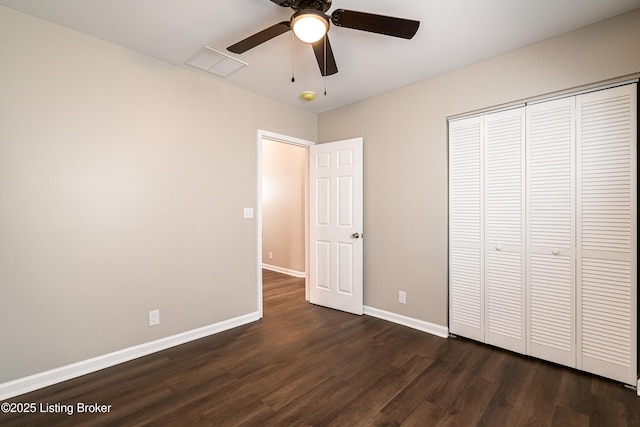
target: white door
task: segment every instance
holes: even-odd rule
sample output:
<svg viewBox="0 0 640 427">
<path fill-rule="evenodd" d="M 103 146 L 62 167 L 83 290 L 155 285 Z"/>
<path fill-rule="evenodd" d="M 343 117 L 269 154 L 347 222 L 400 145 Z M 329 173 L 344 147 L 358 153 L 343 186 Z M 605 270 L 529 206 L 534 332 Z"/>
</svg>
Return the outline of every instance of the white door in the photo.
<svg viewBox="0 0 640 427">
<path fill-rule="evenodd" d="M 525 191 L 524 182 L 524 107 L 485 115 L 484 159 L 485 163 L 484 177 L 485 185 L 485 245 L 486 255 L 484 276 L 486 320 L 485 325 L 485 342 L 491 344 L 524 354 L 526 349 L 525 330 L 525 291 L 524 287 L 525 267 L 525 259 L 523 255 L 524 237 L 525 207 L 523 196 Z"/>
<path fill-rule="evenodd" d="M 528 354 L 571 367 L 576 366 L 575 339 L 575 241 L 573 221 L 574 203 L 574 183 L 575 97 L 570 97 L 527 106 L 527 183 L 528 207 L 527 211 L 528 263 L 527 275 L 528 293 Z"/>
<path fill-rule="evenodd" d="M 630 384 L 635 384 L 637 377 L 637 165 L 636 85 L 628 85 L 578 96 L 576 113 L 578 122 L 576 154 L 577 160 L 577 249 L 578 350 L 577 368 Z"/>
<path fill-rule="evenodd" d="M 363 312 L 363 138 L 356 138 L 347 140 L 317 145 L 310 147 L 310 225 L 310 303 L 361 315 Z"/>
<path fill-rule="evenodd" d="M 484 342 L 484 303 L 483 270 L 484 251 L 482 232 L 483 227 L 482 204 L 483 179 L 482 166 L 482 148 L 483 118 L 479 116 L 460 120 L 450 121 L 449 126 L 449 300 L 449 328 L 451 333 L 456 334 Z"/>
</svg>

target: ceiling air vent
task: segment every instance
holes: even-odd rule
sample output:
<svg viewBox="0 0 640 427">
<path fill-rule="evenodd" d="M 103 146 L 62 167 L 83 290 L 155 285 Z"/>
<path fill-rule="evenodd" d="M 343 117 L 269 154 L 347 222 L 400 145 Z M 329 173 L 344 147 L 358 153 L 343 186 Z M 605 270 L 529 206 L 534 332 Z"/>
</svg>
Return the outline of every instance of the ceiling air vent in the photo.
<svg viewBox="0 0 640 427">
<path fill-rule="evenodd" d="M 217 51 L 207 46 L 205 46 L 184 64 L 202 70 L 220 77 L 225 78 L 240 69 L 249 65 L 244 62 L 231 57 L 223 53 Z"/>
</svg>

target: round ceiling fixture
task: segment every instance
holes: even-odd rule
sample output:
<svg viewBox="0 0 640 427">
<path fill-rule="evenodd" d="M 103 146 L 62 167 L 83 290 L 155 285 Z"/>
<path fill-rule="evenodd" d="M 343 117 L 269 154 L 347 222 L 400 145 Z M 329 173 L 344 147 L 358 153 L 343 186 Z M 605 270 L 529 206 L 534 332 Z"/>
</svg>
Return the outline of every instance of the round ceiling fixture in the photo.
<svg viewBox="0 0 640 427">
<path fill-rule="evenodd" d="M 313 91 L 304 91 L 306 92 L 302 92 L 300 96 L 303 100 L 308 101 L 312 101 L 314 100 L 316 95 L 315 94 Z"/>
<path fill-rule="evenodd" d="M 297 37 L 305 43 L 314 43 L 319 40 L 322 39 L 329 29 L 329 22 L 326 16 L 320 11 L 313 9 L 303 9 L 293 14 L 291 21 L 290 26 Z"/>
</svg>

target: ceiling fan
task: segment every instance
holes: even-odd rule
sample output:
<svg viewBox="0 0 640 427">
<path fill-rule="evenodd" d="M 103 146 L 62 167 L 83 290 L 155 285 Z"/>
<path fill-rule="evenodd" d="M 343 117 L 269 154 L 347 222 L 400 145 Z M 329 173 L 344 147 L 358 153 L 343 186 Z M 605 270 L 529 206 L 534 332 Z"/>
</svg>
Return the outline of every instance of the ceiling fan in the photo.
<svg viewBox="0 0 640 427">
<path fill-rule="evenodd" d="M 248 37 L 243 40 L 228 47 L 227 50 L 233 53 L 241 54 L 267 41 L 291 30 L 302 41 L 311 44 L 319 66 L 322 76 L 332 75 L 338 72 L 336 63 L 327 34 L 331 22 L 335 26 L 348 28 L 408 39 L 412 38 L 417 32 L 420 22 L 418 21 L 343 9 L 337 9 L 329 16 L 324 14 L 332 5 L 332 0 L 269 0 L 278 5 L 291 8 L 295 11 L 290 20 L 280 22 Z"/>
</svg>

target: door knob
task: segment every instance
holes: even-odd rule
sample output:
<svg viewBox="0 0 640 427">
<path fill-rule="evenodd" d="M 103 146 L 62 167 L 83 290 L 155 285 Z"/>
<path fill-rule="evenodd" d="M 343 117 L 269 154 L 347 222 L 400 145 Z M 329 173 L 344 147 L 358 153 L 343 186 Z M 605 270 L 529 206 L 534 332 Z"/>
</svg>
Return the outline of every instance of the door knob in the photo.
<svg viewBox="0 0 640 427">
<path fill-rule="evenodd" d="M 356 239 L 360 238 L 360 234 L 356 232 L 357 233 L 353 233 L 351 236 L 351 237 Z"/>
<path fill-rule="evenodd" d="M 561 252 L 557 249 L 553 249 L 555 250 L 552 250 L 552 254 L 555 255 L 559 255 L 560 253 Z"/>
</svg>

